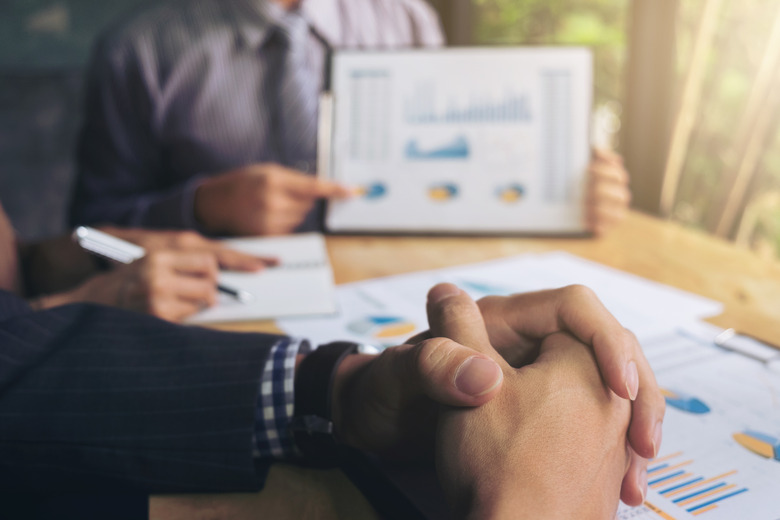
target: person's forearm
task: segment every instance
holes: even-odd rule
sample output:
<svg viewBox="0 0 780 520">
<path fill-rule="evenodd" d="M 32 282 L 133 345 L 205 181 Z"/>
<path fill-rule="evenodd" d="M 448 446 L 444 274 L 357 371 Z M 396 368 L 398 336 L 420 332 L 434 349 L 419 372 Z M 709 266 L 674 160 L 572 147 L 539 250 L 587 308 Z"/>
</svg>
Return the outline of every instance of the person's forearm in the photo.
<svg viewBox="0 0 780 520">
<path fill-rule="evenodd" d="M 83 250 L 66 235 L 56 239 L 52 239 L 28 246 L 25 250 L 22 265 L 25 283 L 25 296 L 29 298 L 70 290 L 98 271 L 97 259 Z"/>
<path fill-rule="evenodd" d="M 49 309 L 63 305 L 78 302 L 79 300 L 73 296 L 73 293 L 69 292 L 62 292 L 38 297 L 33 299 L 29 299 L 28 302 L 31 308 L 35 310 L 42 310 Z"/>
</svg>

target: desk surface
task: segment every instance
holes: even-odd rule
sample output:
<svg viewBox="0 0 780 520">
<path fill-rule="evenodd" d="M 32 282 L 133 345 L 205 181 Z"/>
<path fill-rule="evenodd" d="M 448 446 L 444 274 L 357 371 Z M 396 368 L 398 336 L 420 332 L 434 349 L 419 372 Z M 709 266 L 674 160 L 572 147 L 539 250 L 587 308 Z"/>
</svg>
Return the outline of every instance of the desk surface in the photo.
<svg viewBox="0 0 780 520">
<path fill-rule="evenodd" d="M 598 239 L 407 237 L 371 237 L 329 236 L 327 242 L 337 284 L 382 276 L 470 263 L 526 253 L 563 250 L 591 260 L 717 300 L 724 304 L 724 314 L 708 320 L 721 327 L 731 327 L 776 345 L 780 344 L 780 263 L 760 259 L 750 252 L 718 239 L 637 213 L 632 213 L 622 225 L 607 237 Z M 367 503 L 340 473 L 333 471 L 320 472 L 279 465 L 273 469 L 266 489 L 258 494 L 172 498 L 155 506 L 156 518 L 292 518 L 376 518 Z M 224 325 L 219 328 L 246 331 L 274 331 L 270 321 Z"/>
<path fill-rule="evenodd" d="M 780 344 L 780 262 L 765 260 L 730 243 L 678 225 L 633 212 L 623 224 L 606 237 L 597 239 L 572 238 L 417 237 L 327 236 L 327 244 L 337 284 L 402 273 L 460 265 L 527 253 L 563 250 L 594 261 L 716 300 L 724 304 L 724 313 L 708 321 L 724 328 L 730 327 L 776 345 Z M 254 331 L 275 331 L 272 322 L 229 323 L 218 327 L 227 330 Z"/>
</svg>

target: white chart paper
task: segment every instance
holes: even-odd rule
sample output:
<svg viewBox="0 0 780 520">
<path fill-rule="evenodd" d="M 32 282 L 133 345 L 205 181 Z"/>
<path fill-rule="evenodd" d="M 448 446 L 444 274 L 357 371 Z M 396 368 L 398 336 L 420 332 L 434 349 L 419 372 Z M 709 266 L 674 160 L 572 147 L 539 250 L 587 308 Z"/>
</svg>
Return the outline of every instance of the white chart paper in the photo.
<svg viewBox="0 0 780 520">
<path fill-rule="evenodd" d="M 517 48 L 509 49 L 451 49 L 396 52 L 337 52 L 333 59 L 332 94 L 323 111 L 332 128 L 320 140 L 322 152 L 330 155 L 319 163 L 331 178 L 359 189 L 360 195 L 350 200 L 330 203 L 326 221 L 332 231 L 551 233 L 576 233 L 584 231 L 582 219 L 583 181 L 589 158 L 589 122 L 592 100 L 592 59 L 589 50 L 578 48 Z"/>
<path fill-rule="evenodd" d="M 550 253 L 537 255 L 526 255 L 469 265 L 381 278 L 338 286 L 336 292 L 339 315 L 307 319 L 284 319 L 277 322 L 280 328 L 289 334 L 309 338 L 317 344 L 342 339 L 385 346 L 400 344 L 412 334 L 428 329 L 425 305 L 427 291 L 436 283 L 449 282 L 458 285 L 476 299 L 493 294 L 502 295 L 561 287 L 573 284 L 582 284 L 590 287 L 623 325 L 641 337 L 682 323 L 719 314 L 723 310 L 720 303 L 564 253 Z"/>
<path fill-rule="evenodd" d="M 718 332 L 715 327 L 699 325 L 698 330 L 692 327 L 666 331 L 641 342 L 667 401 L 661 453 L 648 466 L 649 491 L 645 505 L 635 508 L 621 507 L 617 519 L 668 520 L 702 519 L 707 520 L 780 520 L 780 501 L 777 494 L 780 489 L 780 373 L 768 366 L 738 353 L 726 351 L 714 346 L 712 340 Z"/>
</svg>

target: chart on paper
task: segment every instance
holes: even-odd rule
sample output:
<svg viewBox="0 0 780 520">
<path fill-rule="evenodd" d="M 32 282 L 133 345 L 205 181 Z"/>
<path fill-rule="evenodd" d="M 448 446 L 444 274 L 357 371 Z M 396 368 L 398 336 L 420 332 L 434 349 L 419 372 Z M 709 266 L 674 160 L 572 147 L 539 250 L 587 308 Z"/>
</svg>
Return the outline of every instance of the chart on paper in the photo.
<svg viewBox="0 0 780 520">
<path fill-rule="evenodd" d="M 622 505 L 618 518 L 622 520 L 635 519 L 673 519 L 703 518 L 709 520 L 729 520 L 747 518 L 754 520 L 777 520 L 780 516 L 780 501 L 777 497 L 780 481 L 780 375 L 763 364 L 739 354 L 723 350 L 713 344 L 714 331 L 703 325 L 699 328 L 669 331 L 641 342 L 667 402 L 662 453 L 648 464 L 648 481 L 649 493 L 645 505 L 632 509 Z"/>
<path fill-rule="evenodd" d="M 331 230 L 521 231 L 582 232 L 583 180 L 589 157 L 588 126 L 592 87 L 592 66 L 589 51 L 573 48 L 518 48 L 514 49 L 468 49 L 404 52 L 336 53 L 333 68 L 333 105 L 325 119 L 333 122 L 329 142 L 329 173 L 335 180 L 357 188 L 358 197 L 329 204 L 327 222 Z"/>
</svg>

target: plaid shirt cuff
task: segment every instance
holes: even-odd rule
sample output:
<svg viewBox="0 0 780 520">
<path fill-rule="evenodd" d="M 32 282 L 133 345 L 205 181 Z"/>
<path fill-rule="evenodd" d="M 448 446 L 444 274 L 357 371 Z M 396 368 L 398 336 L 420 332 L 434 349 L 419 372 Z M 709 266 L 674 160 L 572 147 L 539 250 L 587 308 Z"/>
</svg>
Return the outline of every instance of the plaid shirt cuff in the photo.
<svg viewBox="0 0 780 520">
<path fill-rule="evenodd" d="M 255 458 L 292 459 L 298 455 L 292 436 L 288 430 L 288 426 L 294 415 L 294 379 L 296 358 L 298 354 L 308 353 L 311 349 L 307 341 L 288 338 L 282 338 L 273 346 L 264 367 L 260 385 L 260 391 L 255 414 L 255 431 L 254 454 Z"/>
</svg>

